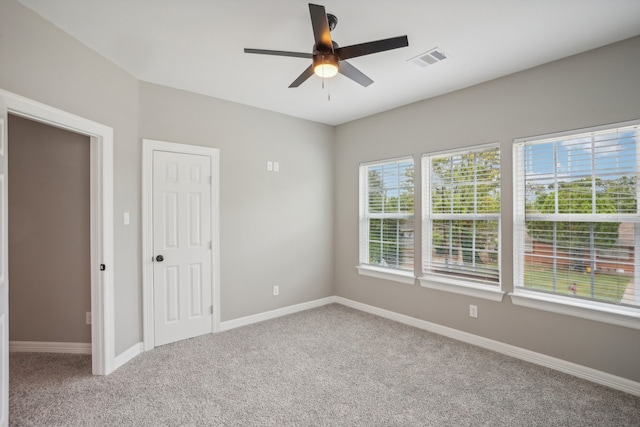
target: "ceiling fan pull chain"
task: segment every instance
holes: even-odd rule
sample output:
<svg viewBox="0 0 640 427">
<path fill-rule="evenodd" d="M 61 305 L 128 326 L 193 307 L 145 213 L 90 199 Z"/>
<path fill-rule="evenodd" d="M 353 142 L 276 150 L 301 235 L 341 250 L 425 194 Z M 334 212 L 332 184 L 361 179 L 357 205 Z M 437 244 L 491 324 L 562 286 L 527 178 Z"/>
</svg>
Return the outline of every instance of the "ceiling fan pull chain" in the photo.
<svg viewBox="0 0 640 427">
<path fill-rule="evenodd" d="M 331 100 L 330 91 L 330 83 L 331 85 L 330 79 L 327 83 L 328 99 L 329 102 Z M 324 90 L 325 88 L 325 80 L 328 80 L 324 77 L 322 77 L 321 80 L 322 89 Z"/>
</svg>

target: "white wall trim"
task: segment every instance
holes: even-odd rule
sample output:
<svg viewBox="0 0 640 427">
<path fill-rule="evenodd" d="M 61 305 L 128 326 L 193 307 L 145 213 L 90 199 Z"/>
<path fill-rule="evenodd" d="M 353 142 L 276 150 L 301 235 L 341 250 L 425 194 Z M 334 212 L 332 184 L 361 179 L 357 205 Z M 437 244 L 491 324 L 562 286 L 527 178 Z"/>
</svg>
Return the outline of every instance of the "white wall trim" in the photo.
<svg viewBox="0 0 640 427">
<path fill-rule="evenodd" d="M 25 352 L 48 353 L 62 353 L 85 354 L 92 354 L 92 343 L 78 343 L 56 342 L 45 342 L 23 341 L 9 341 L 9 352 Z"/>
<path fill-rule="evenodd" d="M 547 294 L 542 292 L 530 291 L 523 289 L 516 288 L 514 292 L 509 294 L 514 305 L 563 314 L 634 329 L 640 329 L 640 310 L 631 307 L 617 306 L 613 304 L 599 302 Z"/>
<path fill-rule="evenodd" d="M 212 331 L 216 332 L 220 330 L 220 206 L 219 149 L 210 147 L 192 145 L 146 139 L 142 139 L 142 243 L 143 325 L 143 342 L 145 351 L 155 348 L 154 327 L 153 285 L 153 205 L 152 194 L 153 152 L 157 150 L 188 154 L 207 156 L 211 158 L 212 175 L 211 196 L 211 213 L 212 249 L 211 253 L 213 310 Z"/>
<path fill-rule="evenodd" d="M 124 365 L 140 354 L 144 352 L 144 343 L 140 342 L 135 344 L 128 349 L 116 356 L 114 364 L 116 369 L 117 369 Z"/>
<path fill-rule="evenodd" d="M 115 347 L 114 273 L 113 176 L 113 128 L 104 125 L 35 101 L 7 91 L 0 89 L 0 98 L 7 107 L 9 113 L 84 135 L 90 136 L 91 145 L 91 259 L 92 369 L 93 375 L 106 375 L 114 371 Z M 106 264 L 106 271 L 99 271 L 100 264 Z"/>
<path fill-rule="evenodd" d="M 393 281 L 410 285 L 415 285 L 415 277 L 413 272 L 408 272 L 387 268 L 372 266 L 363 264 L 356 266 L 356 268 L 359 274 L 380 279 Z"/>
<path fill-rule="evenodd" d="M 323 298 L 231 320 L 221 322 L 219 331 L 225 331 L 299 312 L 335 303 L 395 321 L 493 351 L 528 362 L 543 366 L 640 397 L 640 382 L 634 381 L 594 369 L 536 352 L 444 326 L 337 296 L 331 296 Z M 118 356 L 117 368 L 126 363 L 144 350 L 142 343 L 138 343 Z"/>
<path fill-rule="evenodd" d="M 473 297 L 494 301 L 501 302 L 505 293 L 501 290 L 500 286 L 475 284 L 438 276 L 439 275 L 429 275 L 418 278 L 422 287 L 446 292 L 450 292 Z"/>
<path fill-rule="evenodd" d="M 285 307 L 236 319 L 221 322 L 220 327 L 220 331 L 224 331 L 252 324 L 299 312 L 337 302 L 333 296 Z"/>
<path fill-rule="evenodd" d="M 621 377 L 546 355 L 483 337 L 433 323 L 351 300 L 337 296 L 333 300 L 340 304 L 362 311 L 438 334 L 522 360 L 543 366 L 634 395 L 640 396 L 640 383 Z"/>
</svg>

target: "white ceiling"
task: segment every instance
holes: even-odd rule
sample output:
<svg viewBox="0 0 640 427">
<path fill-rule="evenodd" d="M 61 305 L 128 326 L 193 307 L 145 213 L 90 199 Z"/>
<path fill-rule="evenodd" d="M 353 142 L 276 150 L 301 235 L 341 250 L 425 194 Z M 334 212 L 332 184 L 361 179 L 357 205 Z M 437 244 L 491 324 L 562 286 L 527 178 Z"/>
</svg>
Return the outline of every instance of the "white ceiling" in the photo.
<svg viewBox="0 0 640 427">
<path fill-rule="evenodd" d="M 408 35 L 409 47 L 348 60 L 375 81 L 366 89 L 341 75 L 327 81 L 324 90 L 320 78 L 313 76 L 298 88 L 289 90 L 288 85 L 310 64 L 309 60 L 298 58 L 245 54 L 243 47 L 311 53 L 313 38 L 307 1 L 297 0 L 18 0 L 23 4 L 141 80 L 190 91 L 332 125 L 339 124 L 473 85 L 640 34 L 640 0 L 316 0 L 340 20 L 331 37 L 342 46 L 403 35 Z M 437 46 L 450 56 L 447 60 L 423 69 L 407 60 Z"/>
</svg>

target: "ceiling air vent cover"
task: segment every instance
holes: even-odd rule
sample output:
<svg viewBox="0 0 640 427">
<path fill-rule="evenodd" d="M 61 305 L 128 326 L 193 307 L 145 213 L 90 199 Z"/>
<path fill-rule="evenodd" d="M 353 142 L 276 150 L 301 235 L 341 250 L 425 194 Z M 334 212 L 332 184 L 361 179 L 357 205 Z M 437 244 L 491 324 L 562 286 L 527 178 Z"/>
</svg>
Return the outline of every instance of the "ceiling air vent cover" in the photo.
<svg viewBox="0 0 640 427">
<path fill-rule="evenodd" d="M 441 61 L 447 59 L 448 55 L 443 51 L 439 48 L 434 48 L 411 59 L 409 61 L 423 68 Z"/>
</svg>

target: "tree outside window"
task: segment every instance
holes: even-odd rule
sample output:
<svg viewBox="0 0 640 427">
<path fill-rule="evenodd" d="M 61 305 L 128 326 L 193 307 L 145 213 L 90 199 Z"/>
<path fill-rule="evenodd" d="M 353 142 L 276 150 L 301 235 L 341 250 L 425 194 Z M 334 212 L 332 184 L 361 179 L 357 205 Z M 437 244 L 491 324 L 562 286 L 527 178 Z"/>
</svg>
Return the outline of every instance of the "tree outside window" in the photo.
<svg viewBox="0 0 640 427">
<path fill-rule="evenodd" d="M 497 143 L 458 151 L 423 156 L 423 181 L 425 221 L 423 225 L 425 236 L 423 245 L 424 257 L 423 272 L 437 279 L 437 275 L 460 278 L 467 281 L 488 284 L 499 284 L 500 196 L 500 155 Z"/>
<path fill-rule="evenodd" d="M 636 228 L 639 222 L 637 193 L 638 155 L 636 150 L 637 126 L 616 128 L 523 142 L 516 145 L 516 168 L 521 168 L 516 181 L 516 199 L 522 213 L 515 218 L 521 226 L 519 242 L 530 240 L 528 247 L 515 247 L 520 254 L 515 257 L 521 275 L 517 287 L 560 295 L 618 304 L 640 305 L 637 294 Z"/>
<path fill-rule="evenodd" d="M 361 196 L 361 263 L 381 267 L 413 271 L 414 259 L 414 227 L 413 223 L 414 207 L 413 183 L 414 175 L 413 159 L 409 158 L 395 161 L 376 163 L 361 166 L 361 180 L 366 179 L 365 188 L 360 188 L 365 194 Z"/>
</svg>

